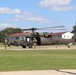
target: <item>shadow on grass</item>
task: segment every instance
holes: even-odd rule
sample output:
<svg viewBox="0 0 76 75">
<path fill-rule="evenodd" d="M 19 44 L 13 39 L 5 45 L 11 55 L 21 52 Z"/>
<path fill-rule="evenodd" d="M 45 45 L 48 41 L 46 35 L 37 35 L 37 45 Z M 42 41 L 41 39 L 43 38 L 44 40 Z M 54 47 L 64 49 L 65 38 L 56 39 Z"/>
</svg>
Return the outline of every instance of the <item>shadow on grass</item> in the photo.
<svg viewBox="0 0 76 75">
<path fill-rule="evenodd" d="M 74 75 L 76 75 L 76 73 L 65 71 L 57 70 L 55 71 L 66 73 Z"/>
</svg>

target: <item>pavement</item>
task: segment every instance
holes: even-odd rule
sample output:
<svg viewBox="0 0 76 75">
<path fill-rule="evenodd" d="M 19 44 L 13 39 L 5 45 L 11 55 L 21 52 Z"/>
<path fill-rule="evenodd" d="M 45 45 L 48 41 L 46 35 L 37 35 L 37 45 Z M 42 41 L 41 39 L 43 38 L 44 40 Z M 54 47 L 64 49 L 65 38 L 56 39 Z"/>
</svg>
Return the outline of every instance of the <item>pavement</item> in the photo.
<svg viewBox="0 0 76 75">
<path fill-rule="evenodd" d="M 29 47 L 25 48 L 20 47 L 22 46 L 16 47 L 17 46 L 12 46 L 11 45 L 11 49 L 10 48 L 10 47 L 7 47 L 7 51 L 8 50 L 57 50 L 62 49 L 60 50 L 68 49 L 66 50 L 72 49 L 76 49 L 76 45 L 71 45 L 69 49 L 67 46 L 63 45 L 46 45 L 48 46 L 44 45 L 46 46 L 38 46 L 34 49 L 35 48 L 27 48 Z M 6 48 L 4 47 L 0 47 L 1 50 Z"/>
<path fill-rule="evenodd" d="M 0 72 L 0 75 L 76 75 L 76 70 L 38 70 L 36 71 L 16 71 L 4 72 Z"/>
</svg>

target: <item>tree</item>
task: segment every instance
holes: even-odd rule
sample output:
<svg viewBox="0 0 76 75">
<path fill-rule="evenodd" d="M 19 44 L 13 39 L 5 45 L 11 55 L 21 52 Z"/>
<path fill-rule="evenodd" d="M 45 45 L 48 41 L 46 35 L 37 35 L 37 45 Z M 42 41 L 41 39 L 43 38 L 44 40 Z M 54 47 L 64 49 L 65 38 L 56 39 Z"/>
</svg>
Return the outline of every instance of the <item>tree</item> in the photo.
<svg viewBox="0 0 76 75">
<path fill-rule="evenodd" d="M 4 42 L 5 37 L 6 37 L 12 34 L 22 32 L 20 28 L 5 28 L 5 29 L 0 31 L 0 42 Z"/>
<path fill-rule="evenodd" d="M 75 24 L 73 27 L 73 28 L 72 32 L 75 33 L 76 33 L 76 21 Z"/>
<path fill-rule="evenodd" d="M 72 32 L 75 33 L 76 31 L 76 24 L 74 27 L 73 25 L 73 29 Z"/>
</svg>

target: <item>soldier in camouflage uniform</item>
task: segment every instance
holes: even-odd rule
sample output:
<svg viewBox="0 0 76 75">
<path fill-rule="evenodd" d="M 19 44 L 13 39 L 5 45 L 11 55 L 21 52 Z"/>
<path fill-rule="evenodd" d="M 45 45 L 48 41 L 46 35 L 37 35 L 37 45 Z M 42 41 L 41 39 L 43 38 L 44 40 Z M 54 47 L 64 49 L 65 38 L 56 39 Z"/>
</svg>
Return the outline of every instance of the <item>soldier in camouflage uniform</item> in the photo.
<svg viewBox="0 0 76 75">
<path fill-rule="evenodd" d="M 35 47 L 36 49 L 36 45 L 37 41 L 35 37 L 33 40 L 34 49 Z"/>
<path fill-rule="evenodd" d="M 5 47 L 6 50 L 7 48 L 7 39 L 6 37 L 4 41 Z"/>
</svg>

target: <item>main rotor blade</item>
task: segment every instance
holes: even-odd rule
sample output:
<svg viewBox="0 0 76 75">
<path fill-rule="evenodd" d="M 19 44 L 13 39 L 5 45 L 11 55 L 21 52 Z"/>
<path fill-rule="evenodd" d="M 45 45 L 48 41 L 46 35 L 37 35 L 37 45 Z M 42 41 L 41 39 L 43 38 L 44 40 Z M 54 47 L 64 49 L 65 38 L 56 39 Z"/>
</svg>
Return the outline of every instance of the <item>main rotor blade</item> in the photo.
<svg viewBox="0 0 76 75">
<path fill-rule="evenodd" d="M 31 28 L 27 29 L 22 29 L 23 31 L 32 30 L 37 30 L 37 28 Z"/>
<path fill-rule="evenodd" d="M 66 26 L 54 26 L 54 27 L 44 27 L 44 28 L 29 28 L 29 29 L 22 29 L 22 31 L 27 31 L 28 30 L 34 31 L 34 30 L 48 30 L 49 28 L 50 30 L 58 30 L 56 28 L 62 28 Z M 55 28 L 55 29 L 54 29 Z"/>
<path fill-rule="evenodd" d="M 65 29 L 47 29 L 50 30 L 67 30 Z"/>
<path fill-rule="evenodd" d="M 43 30 L 67 30 L 65 29 L 58 29 L 54 28 L 52 29 L 48 28 L 50 29 L 40 29 Z"/>
<path fill-rule="evenodd" d="M 38 28 L 38 30 L 46 29 L 55 28 L 62 28 L 66 26 L 53 26 L 55 27 L 50 27 Z"/>
</svg>

